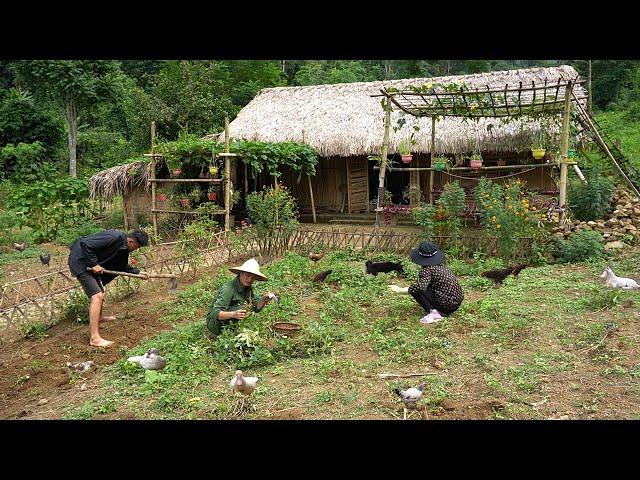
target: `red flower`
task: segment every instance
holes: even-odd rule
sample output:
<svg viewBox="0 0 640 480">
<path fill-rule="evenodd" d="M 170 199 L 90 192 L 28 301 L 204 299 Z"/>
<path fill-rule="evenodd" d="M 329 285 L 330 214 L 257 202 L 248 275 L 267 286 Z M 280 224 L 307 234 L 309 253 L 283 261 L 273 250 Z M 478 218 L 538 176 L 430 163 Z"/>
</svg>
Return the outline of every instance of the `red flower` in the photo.
<svg viewBox="0 0 640 480">
<path fill-rule="evenodd" d="M 135 265 L 139 262 L 138 261 L 136 258 L 132 258 L 131 260 L 131 264 L 134 265 Z"/>
</svg>

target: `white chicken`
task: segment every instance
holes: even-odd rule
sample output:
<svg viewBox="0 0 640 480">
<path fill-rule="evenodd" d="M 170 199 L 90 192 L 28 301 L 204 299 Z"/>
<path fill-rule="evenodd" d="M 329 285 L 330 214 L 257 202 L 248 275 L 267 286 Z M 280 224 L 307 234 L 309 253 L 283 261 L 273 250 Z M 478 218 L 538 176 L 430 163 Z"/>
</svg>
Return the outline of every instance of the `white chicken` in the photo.
<svg viewBox="0 0 640 480">
<path fill-rule="evenodd" d="M 235 375 L 230 382 L 230 386 L 232 393 L 240 393 L 246 396 L 251 395 L 255 389 L 258 381 L 258 377 L 244 377 L 241 370 L 236 370 Z"/>
<path fill-rule="evenodd" d="M 146 369 L 153 370 L 160 370 L 166 367 L 166 360 L 161 356 L 159 351 L 154 348 L 150 348 L 144 355 L 140 356 L 133 356 L 128 358 L 128 362 L 138 363 L 142 367 Z"/>
<path fill-rule="evenodd" d="M 412 387 L 405 390 L 401 390 L 395 387 L 394 392 L 400 397 L 404 404 L 404 421 L 407 417 L 407 413 L 408 409 L 415 409 L 418 401 L 421 397 L 423 391 L 426 386 L 426 383 L 422 383 L 417 387 Z"/>
</svg>

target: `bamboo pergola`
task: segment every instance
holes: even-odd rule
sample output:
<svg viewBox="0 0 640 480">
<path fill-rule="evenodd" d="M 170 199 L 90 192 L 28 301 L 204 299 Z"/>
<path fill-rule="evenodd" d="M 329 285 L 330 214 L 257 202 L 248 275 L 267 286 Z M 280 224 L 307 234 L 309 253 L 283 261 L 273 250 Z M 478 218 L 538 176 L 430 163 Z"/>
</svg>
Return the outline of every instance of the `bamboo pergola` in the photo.
<svg viewBox="0 0 640 480">
<path fill-rule="evenodd" d="M 375 226 L 380 226 L 381 200 L 384 194 L 384 177 L 388 167 L 389 135 L 391 112 L 393 105 L 413 117 L 432 117 L 432 136 L 431 162 L 432 164 L 435 140 L 435 127 L 437 118 L 450 116 L 477 119 L 487 117 L 511 117 L 553 115 L 562 113 L 562 141 L 561 156 L 554 165 L 560 167 L 560 182 L 559 205 L 562 210 L 560 222 L 564 222 L 566 211 L 567 178 L 568 166 L 572 164 L 579 173 L 576 163 L 568 160 L 569 140 L 569 123 L 572 97 L 576 103 L 587 99 L 587 95 L 577 95 L 573 90 L 575 86 L 586 82 L 577 76 L 572 81 L 559 78 L 557 82 L 529 83 L 506 84 L 504 88 L 498 88 L 487 85 L 483 88 L 469 88 L 464 85 L 426 84 L 406 87 L 401 90 L 391 87 L 381 89 L 381 94 L 373 95 L 385 97 L 385 128 L 382 149 Z M 417 176 L 419 171 L 430 171 L 430 203 L 433 203 L 433 191 L 434 169 L 431 163 L 429 167 L 412 169 L 411 186 L 419 189 Z M 506 166 L 484 167 L 498 170 L 511 168 Z M 544 164 L 535 164 L 528 167 L 537 168 L 548 166 Z"/>
</svg>

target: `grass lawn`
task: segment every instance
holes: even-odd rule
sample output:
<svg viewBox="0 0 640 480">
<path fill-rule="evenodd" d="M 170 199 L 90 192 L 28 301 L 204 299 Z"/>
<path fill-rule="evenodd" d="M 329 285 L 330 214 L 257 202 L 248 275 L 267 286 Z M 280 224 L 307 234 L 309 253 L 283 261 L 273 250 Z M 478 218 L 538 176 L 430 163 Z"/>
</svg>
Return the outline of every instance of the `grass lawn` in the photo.
<svg viewBox="0 0 640 480">
<path fill-rule="evenodd" d="M 343 251 L 327 254 L 318 264 L 292 253 L 262 268 L 270 281 L 258 284 L 258 291 L 273 290 L 282 300 L 240 322 L 235 331 L 227 331 L 212 343 L 203 337 L 202 309 L 211 303 L 218 285 L 230 276 L 225 268 L 214 276 L 205 276 L 181 293 L 177 301 L 159 303 L 152 308 L 160 309 L 175 328 L 123 353 L 121 359 L 105 369 L 100 385 L 91 390 L 92 396 L 65 408 L 64 418 L 208 419 L 402 419 L 402 405 L 392 390 L 427 383 L 421 402 L 431 419 L 453 419 L 640 418 L 640 362 L 639 358 L 640 316 L 635 305 L 638 292 L 604 290 L 599 278 L 605 261 L 572 265 L 553 265 L 523 269 L 517 282 L 510 276 L 499 289 L 477 273 L 500 263 L 493 259 L 468 262 L 453 259 L 449 264 L 462 281 L 466 299 L 456 314 L 426 328 L 417 321 L 424 314 L 410 296 L 391 293 L 386 288 L 391 282 L 406 286 L 417 273 L 417 266 L 407 263 L 408 279 L 393 274 L 365 275 L 363 252 Z M 258 388 L 247 402 L 233 399 L 227 386 L 236 368 L 259 378 Z M 139 354 L 154 345 L 167 358 L 167 367 L 161 372 L 145 371 L 125 360 L 129 354 Z M 608 261 L 617 274 L 636 277 L 640 251 L 634 251 Z M 302 333 L 291 338 L 282 337 L 269 327 L 275 321 L 293 321 L 303 325 Z M 332 268 L 333 272 L 323 284 L 310 281 L 314 273 Z M 409 378 L 380 378 L 382 373 L 423 375 Z M 370 257 L 379 260 L 397 258 L 389 253 Z M 409 418 L 420 419 L 417 412 Z"/>
</svg>

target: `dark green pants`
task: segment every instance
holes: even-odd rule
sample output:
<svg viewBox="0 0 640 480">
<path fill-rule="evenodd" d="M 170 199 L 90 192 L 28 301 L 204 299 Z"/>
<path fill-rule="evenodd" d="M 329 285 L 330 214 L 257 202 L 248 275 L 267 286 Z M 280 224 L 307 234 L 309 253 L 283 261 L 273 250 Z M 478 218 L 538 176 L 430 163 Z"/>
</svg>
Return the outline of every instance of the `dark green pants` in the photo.
<svg viewBox="0 0 640 480">
<path fill-rule="evenodd" d="M 209 334 L 209 338 L 214 337 L 220 334 L 223 327 L 231 326 L 237 324 L 238 320 L 236 319 L 231 319 L 226 321 L 222 321 L 217 318 L 215 318 L 211 315 L 208 315 L 206 319 L 206 328 Z"/>
</svg>

